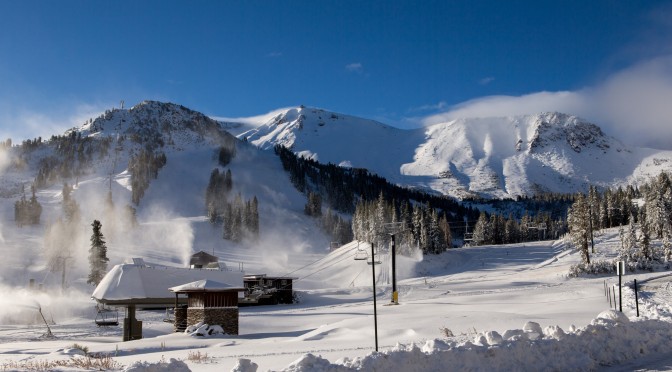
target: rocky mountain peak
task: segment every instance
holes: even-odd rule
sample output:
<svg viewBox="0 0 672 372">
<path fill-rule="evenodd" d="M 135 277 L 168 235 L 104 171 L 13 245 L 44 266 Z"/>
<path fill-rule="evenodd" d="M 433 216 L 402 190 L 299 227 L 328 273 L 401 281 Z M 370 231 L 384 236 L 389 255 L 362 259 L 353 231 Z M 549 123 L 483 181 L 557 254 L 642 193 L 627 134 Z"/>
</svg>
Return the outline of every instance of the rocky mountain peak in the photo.
<svg viewBox="0 0 672 372">
<path fill-rule="evenodd" d="M 539 115 L 537 119 L 537 126 L 530 142 L 530 153 L 539 152 L 550 146 L 565 145 L 578 153 L 588 148 L 596 148 L 606 152 L 616 140 L 605 135 L 599 126 L 583 120 L 575 116 L 554 112 Z"/>
</svg>

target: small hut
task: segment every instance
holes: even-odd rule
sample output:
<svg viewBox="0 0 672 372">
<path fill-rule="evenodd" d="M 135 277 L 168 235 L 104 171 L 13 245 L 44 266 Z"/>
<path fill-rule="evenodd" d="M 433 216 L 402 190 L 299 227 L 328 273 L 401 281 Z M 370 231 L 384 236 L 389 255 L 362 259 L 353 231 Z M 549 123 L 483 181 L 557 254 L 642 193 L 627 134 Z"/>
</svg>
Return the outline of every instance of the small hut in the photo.
<svg viewBox="0 0 672 372">
<path fill-rule="evenodd" d="M 207 253 L 203 251 L 199 251 L 191 256 L 189 266 L 190 264 L 190 268 L 219 268 L 218 261 L 220 260 L 215 256 Z"/>
<path fill-rule="evenodd" d="M 246 290 L 242 287 L 236 287 L 228 284 L 205 279 L 170 288 L 169 289 L 175 293 L 175 302 L 176 306 L 175 317 L 175 332 L 179 331 L 181 323 L 187 326 L 195 325 L 200 322 L 211 325 L 218 325 L 222 327 L 225 333 L 235 335 L 239 334 L 239 322 L 238 293 Z M 177 311 L 179 294 L 184 294 L 188 295 L 186 312 L 182 311 Z"/>
</svg>

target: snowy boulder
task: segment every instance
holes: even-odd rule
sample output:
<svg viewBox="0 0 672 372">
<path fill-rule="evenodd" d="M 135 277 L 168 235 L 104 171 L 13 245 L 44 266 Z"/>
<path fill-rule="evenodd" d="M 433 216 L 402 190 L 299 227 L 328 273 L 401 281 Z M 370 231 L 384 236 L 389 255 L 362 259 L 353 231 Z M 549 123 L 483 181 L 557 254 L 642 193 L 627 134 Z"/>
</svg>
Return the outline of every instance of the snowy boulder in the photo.
<svg viewBox="0 0 672 372">
<path fill-rule="evenodd" d="M 488 344 L 486 337 L 482 334 L 478 334 L 480 335 L 477 335 L 473 342 L 474 344 L 478 345 L 487 346 Z"/>
<path fill-rule="evenodd" d="M 518 330 L 509 330 L 505 331 L 503 335 L 503 339 L 509 341 L 514 341 L 523 338 L 525 334 L 526 333 L 522 330 L 516 329 Z"/>
<path fill-rule="evenodd" d="M 494 331 L 490 331 L 485 333 L 485 335 L 486 341 L 488 345 L 498 345 L 503 342 L 503 338 L 502 337 L 498 332 Z"/>
<path fill-rule="evenodd" d="M 335 371 L 334 365 L 332 364 L 326 359 L 314 355 L 310 353 L 307 353 L 292 363 L 282 371 L 290 372 L 317 371 Z"/>
<path fill-rule="evenodd" d="M 541 327 L 538 323 L 534 322 L 527 322 L 523 327 L 523 331 L 525 331 L 526 336 L 531 340 L 535 340 L 539 338 L 539 337 L 543 335 L 543 331 Z"/>
<path fill-rule="evenodd" d="M 217 325 L 210 325 L 200 322 L 192 326 L 187 327 L 184 333 L 194 337 L 204 337 L 216 335 L 221 335 L 226 334 L 221 326 Z"/>
<path fill-rule="evenodd" d="M 255 362 L 254 364 L 250 359 L 246 359 L 242 358 L 240 360 L 239 358 L 237 363 L 231 371 L 232 372 L 256 372 L 258 368 L 258 366 Z"/>
<path fill-rule="evenodd" d="M 192 333 L 199 329 L 200 327 L 204 325 L 204 323 L 203 322 L 199 322 L 195 324 L 187 327 L 185 331 L 185 333 L 191 334 Z"/>
<path fill-rule="evenodd" d="M 558 326 L 549 326 L 545 328 L 543 333 L 546 338 L 554 339 L 556 340 L 560 340 L 566 337 L 566 333 Z"/>
<path fill-rule="evenodd" d="M 189 372 L 191 371 L 185 362 L 172 358 L 171 358 L 169 362 L 159 362 L 153 363 L 147 362 L 137 361 L 132 364 L 125 369 L 124 368 L 124 372 L 161 372 L 165 371 L 178 372 Z"/>
<path fill-rule="evenodd" d="M 598 314 L 598 315 L 595 320 L 601 320 L 599 319 L 607 320 L 611 321 L 617 324 L 625 324 L 630 322 L 629 318 L 627 316 L 620 312 L 613 310 L 606 310 Z"/>
<path fill-rule="evenodd" d="M 455 342 L 448 343 L 442 340 L 436 339 L 434 340 L 430 340 L 425 343 L 422 348 L 421 351 L 428 354 L 437 351 L 445 351 L 450 349 L 455 346 Z M 401 350 L 400 348 L 397 350 Z"/>
</svg>

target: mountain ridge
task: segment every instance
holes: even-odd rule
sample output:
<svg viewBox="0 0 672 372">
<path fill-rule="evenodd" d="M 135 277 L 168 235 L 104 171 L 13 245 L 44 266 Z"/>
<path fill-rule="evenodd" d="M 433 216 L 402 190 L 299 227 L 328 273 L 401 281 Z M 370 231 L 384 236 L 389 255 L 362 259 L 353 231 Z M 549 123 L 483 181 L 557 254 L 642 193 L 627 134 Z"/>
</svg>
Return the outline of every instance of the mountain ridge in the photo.
<svg viewBox="0 0 672 372">
<path fill-rule="evenodd" d="M 314 108 L 298 107 L 277 115 L 263 124 L 235 135 L 263 149 L 269 149 L 276 145 L 288 147 L 298 154 L 319 161 L 350 167 L 365 168 L 401 186 L 418 188 L 459 198 L 472 197 L 509 198 L 547 192 L 571 193 L 586 190 L 589 184 L 604 187 L 616 187 L 641 182 L 663 170 L 671 170 L 672 151 L 630 148 L 614 137 L 606 135 L 599 126 L 572 115 L 554 112 L 509 117 L 459 119 L 415 129 L 399 129 L 374 121 Z"/>
</svg>

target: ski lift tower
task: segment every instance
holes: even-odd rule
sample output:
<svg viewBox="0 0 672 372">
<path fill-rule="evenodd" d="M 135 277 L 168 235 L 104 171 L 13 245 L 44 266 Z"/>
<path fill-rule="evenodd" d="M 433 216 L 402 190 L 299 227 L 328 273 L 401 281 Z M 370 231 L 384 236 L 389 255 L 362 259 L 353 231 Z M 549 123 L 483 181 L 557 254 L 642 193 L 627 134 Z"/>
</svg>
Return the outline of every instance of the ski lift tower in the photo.
<svg viewBox="0 0 672 372">
<path fill-rule="evenodd" d="M 403 222 L 393 222 L 384 224 L 385 232 L 391 236 L 391 241 L 392 283 L 392 295 L 391 304 L 398 305 L 398 293 L 396 283 L 396 244 L 395 235 L 402 232 L 406 230 Z"/>
</svg>

